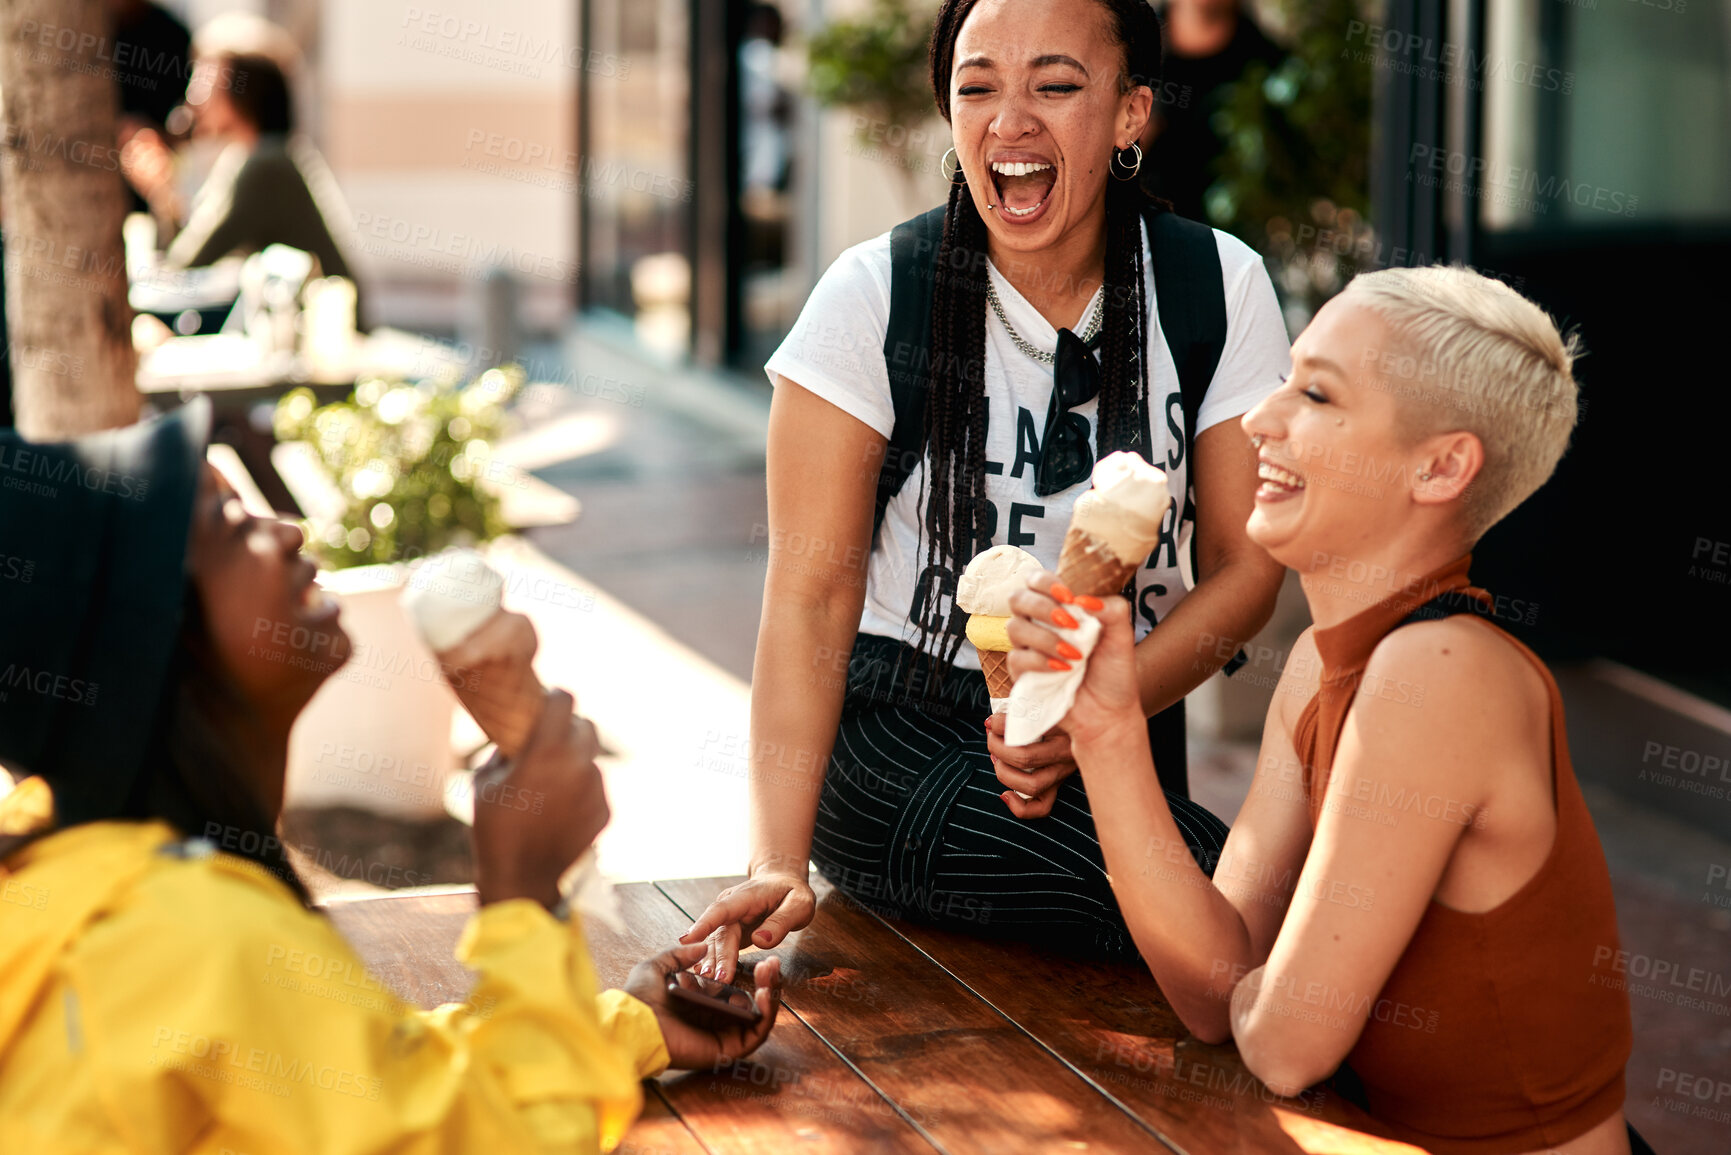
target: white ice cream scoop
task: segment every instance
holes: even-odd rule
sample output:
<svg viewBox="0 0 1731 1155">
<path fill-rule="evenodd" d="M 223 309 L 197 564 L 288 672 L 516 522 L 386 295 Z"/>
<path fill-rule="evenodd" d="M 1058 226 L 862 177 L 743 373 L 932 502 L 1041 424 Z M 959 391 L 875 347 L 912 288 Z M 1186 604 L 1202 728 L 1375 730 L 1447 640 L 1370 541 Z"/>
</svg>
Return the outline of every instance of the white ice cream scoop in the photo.
<svg viewBox="0 0 1731 1155">
<path fill-rule="evenodd" d="M 1070 531 L 1084 531 L 1105 544 L 1117 558 L 1126 562 L 1146 558 L 1159 540 L 1161 526 L 1171 502 L 1166 475 L 1134 453 L 1117 451 L 1099 460 L 1092 471 L 1092 488 L 1081 495 L 1073 507 Z"/>
<path fill-rule="evenodd" d="M 1028 577 L 1042 569 L 1042 564 L 1035 556 L 1016 546 L 1000 545 L 977 554 L 967 565 L 958 583 L 956 605 L 965 613 L 999 617 L 1009 616 L 1008 598 L 1017 590 L 1026 588 Z"/>
<path fill-rule="evenodd" d="M 547 696 L 531 664 L 537 646 L 533 628 L 523 616 L 506 613 L 501 606 L 504 579 L 474 550 L 451 550 L 428 559 L 415 569 L 400 599 L 416 630 L 437 657 L 449 683 L 468 712 L 507 757 L 514 758 L 524 746 Z"/>
<path fill-rule="evenodd" d="M 504 582 L 477 551 L 470 549 L 451 549 L 425 560 L 414 570 L 400 599 L 419 635 L 435 653 L 451 649 L 485 623 L 500 609 Z"/>
</svg>

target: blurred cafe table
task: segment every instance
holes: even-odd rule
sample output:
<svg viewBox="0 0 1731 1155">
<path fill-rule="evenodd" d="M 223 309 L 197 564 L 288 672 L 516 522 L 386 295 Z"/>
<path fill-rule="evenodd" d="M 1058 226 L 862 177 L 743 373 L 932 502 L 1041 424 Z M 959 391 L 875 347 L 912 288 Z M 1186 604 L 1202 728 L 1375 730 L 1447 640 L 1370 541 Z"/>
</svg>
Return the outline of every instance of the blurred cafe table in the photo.
<svg viewBox="0 0 1731 1155">
<path fill-rule="evenodd" d="M 785 1152 L 1130 1152 L 1412 1155 L 1419 1149 L 1375 1136 L 1379 1128 L 1363 1111 L 1324 1088 L 1297 1099 L 1277 1098 L 1246 1070 L 1232 1046 L 1207 1046 L 1188 1036 L 1145 968 L 1082 962 L 1024 945 L 974 938 L 878 916 L 818 879 L 819 906 L 813 923 L 781 944 L 783 1009 L 769 1040 L 748 1059 L 713 1070 L 666 1073 L 646 1086 L 644 1114 L 618 1149 L 627 1155 L 682 1155 Z M 323 908 L 375 973 L 398 993 L 426 1008 L 466 998 L 473 978 L 451 956 L 463 924 L 475 907 L 472 889 L 455 887 L 445 892 L 330 900 Z M 620 987 L 636 962 L 667 949 L 720 890 L 739 879 L 689 879 L 619 886 L 627 935 L 590 922 L 585 928 L 600 982 Z"/>
<path fill-rule="evenodd" d="M 358 337 L 345 354 L 317 363 L 298 351 L 270 350 L 245 334 L 221 332 L 171 338 L 140 355 L 136 381 L 141 394 L 210 395 L 215 404 L 269 400 L 299 385 L 345 392 L 363 375 L 416 380 L 464 370 L 465 363 L 457 349 L 435 339 L 386 327 Z"/>
<path fill-rule="evenodd" d="M 321 405 L 346 399 L 359 379 L 375 376 L 391 380 L 411 380 L 462 374 L 468 367 L 457 349 L 433 338 L 383 327 L 357 338 L 342 356 L 315 362 L 299 351 L 271 350 L 244 334 L 223 332 L 174 337 L 140 354 L 135 384 L 148 402 L 170 397 L 184 401 L 200 395 L 209 397 L 213 411 L 213 439 L 233 447 L 273 508 L 296 512 L 300 507 L 272 464 L 273 437 L 269 415 L 276 401 L 293 388 L 309 387 Z"/>
</svg>

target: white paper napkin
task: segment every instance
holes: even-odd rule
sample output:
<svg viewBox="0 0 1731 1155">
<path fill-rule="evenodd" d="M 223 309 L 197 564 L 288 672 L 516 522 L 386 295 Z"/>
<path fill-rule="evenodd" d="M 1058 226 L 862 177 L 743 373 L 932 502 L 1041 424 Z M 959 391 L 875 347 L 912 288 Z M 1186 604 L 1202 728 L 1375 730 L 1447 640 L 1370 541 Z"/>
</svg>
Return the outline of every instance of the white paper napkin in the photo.
<svg viewBox="0 0 1731 1155">
<path fill-rule="evenodd" d="M 1055 628 L 1054 632 L 1082 653 L 1083 659 L 1071 661 L 1071 669 L 1065 672 L 1042 670 L 1023 673 L 1017 677 L 1009 696 L 1004 740 L 1006 745 L 1017 747 L 1029 745 L 1039 740 L 1062 720 L 1069 711 L 1086 670 L 1086 662 L 1097 642 L 1101 629 L 1100 621 L 1079 606 L 1072 604 L 1064 607 L 1079 623 L 1074 629 Z"/>
<path fill-rule="evenodd" d="M 993 715 L 1007 715 L 1009 709 L 1010 697 L 992 697 L 990 702 Z M 1015 789 L 1016 794 L 1023 799 L 1031 801 L 1034 796 Z"/>
<path fill-rule="evenodd" d="M 617 933 L 625 934 L 627 930 L 618 896 L 613 886 L 599 870 L 597 850 L 592 845 L 563 872 L 558 881 L 558 889 L 572 910 L 597 919 Z"/>
</svg>

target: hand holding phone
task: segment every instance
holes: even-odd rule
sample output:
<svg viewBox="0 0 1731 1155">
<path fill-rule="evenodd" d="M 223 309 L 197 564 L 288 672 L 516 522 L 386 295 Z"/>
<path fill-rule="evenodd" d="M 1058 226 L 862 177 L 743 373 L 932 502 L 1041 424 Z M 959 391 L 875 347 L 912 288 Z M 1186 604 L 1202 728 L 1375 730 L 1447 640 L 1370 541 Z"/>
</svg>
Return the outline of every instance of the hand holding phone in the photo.
<svg viewBox="0 0 1731 1155">
<path fill-rule="evenodd" d="M 729 1027 L 749 1027 L 757 1023 L 761 1015 L 749 993 L 737 987 L 702 977 L 688 970 L 680 970 L 666 976 L 666 987 L 669 997 L 669 1009 L 683 1020 L 706 1030 L 723 1029 Z"/>
<path fill-rule="evenodd" d="M 772 955 L 757 959 L 751 973 L 752 989 L 738 989 L 689 973 L 688 968 L 704 957 L 709 947 L 703 942 L 674 947 L 637 965 L 626 980 L 625 991 L 652 1009 L 668 1052 L 670 1066 L 693 1070 L 715 1068 L 716 1064 L 743 1058 L 764 1043 L 773 1028 L 780 1007 L 779 988 L 780 959 Z"/>
</svg>

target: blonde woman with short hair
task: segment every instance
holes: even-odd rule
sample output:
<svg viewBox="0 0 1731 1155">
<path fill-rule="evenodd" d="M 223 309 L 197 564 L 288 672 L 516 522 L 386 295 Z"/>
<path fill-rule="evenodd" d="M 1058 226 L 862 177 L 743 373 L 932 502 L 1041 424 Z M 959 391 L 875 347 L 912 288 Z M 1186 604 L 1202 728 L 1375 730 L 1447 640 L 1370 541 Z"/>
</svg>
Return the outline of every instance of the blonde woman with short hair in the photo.
<svg viewBox="0 0 1731 1155">
<path fill-rule="evenodd" d="M 1631 1032 L 1628 999 L 1608 967 L 1618 945 L 1607 864 L 1570 765 L 1560 696 L 1543 662 L 1491 621 L 1493 601 L 1467 578 L 1473 544 L 1553 473 L 1576 420 L 1575 347 L 1542 310 L 1504 285 L 1464 269 L 1428 268 L 1367 273 L 1324 307 L 1292 348 L 1292 376 L 1241 419 L 1261 465 L 1249 537 L 1299 575 L 1315 625 L 1295 644 L 1268 713 L 1256 776 L 1211 880 L 1172 847 L 1183 842 L 1158 789 L 1139 713 L 1127 605 L 1112 598 L 1101 613 L 1105 628 L 1065 725 L 1094 806 L 1108 872 L 1136 945 L 1186 1026 L 1208 1043 L 1234 1038 L 1247 1065 L 1275 1091 L 1292 1095 L 1350 1065 L 1370 1110 L 1396 1136 L 1437 1153 L 1625 1155 L 1633 1140 L 1622 1113 Z M 1044 574 L 1012 599 L 1013 671 L 1042 669 L 1060 640 L 1048 625 L 1065 591 Z"/>
</svg>

